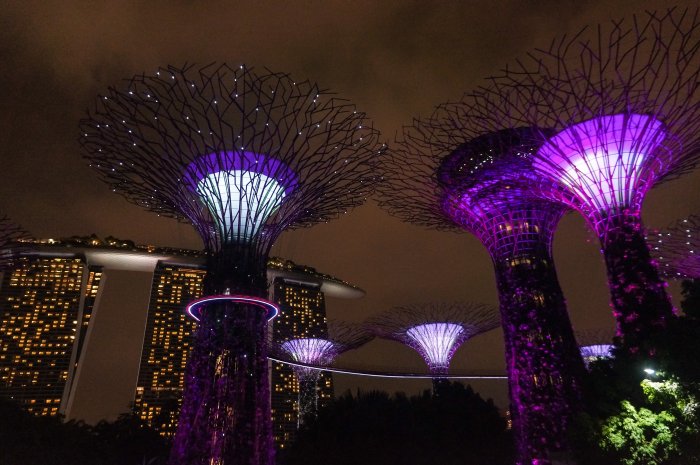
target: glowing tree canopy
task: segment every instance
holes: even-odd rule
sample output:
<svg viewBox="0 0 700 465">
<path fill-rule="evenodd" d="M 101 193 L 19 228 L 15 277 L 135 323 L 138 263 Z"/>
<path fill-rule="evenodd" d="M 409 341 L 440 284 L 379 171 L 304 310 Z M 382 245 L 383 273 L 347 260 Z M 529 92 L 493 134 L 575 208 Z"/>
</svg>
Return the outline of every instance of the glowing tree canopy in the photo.
<svg viewBox="0 0 700 465">
<path fill-rule="evenodd" d="M 680 220 L 663 230 L 650 232 L 647 238 L 653 256 L 659 263 L 660 272 L 668 279 L 700 279 L 700 216 L 692 215 L 687 218 Z"/>
<path fill-rule="evenodd" d="M 300 364 L 293 367 L 299 382 L 298 413 L 298 426 L 302 425 L 306 418 L 316 415 L 318 410 L 318 402 L 317 385 L 320 374 L 319 368 L 330 366 L 339 355 L 345 352 L 356 348 L 370 341 L 374 337 L 363 326 L 337 321 L 328 321 L 328 338 L 301 338 L 291 339 L 280 344 L 278 350 L 288 358 Z"/>
<path fill-rule="evenodd" d="M 0 271 L 6 270 L 7 268 L 11 267 L 23 247 L 17 242 L 31 237 L 24 229 L 12 222 L 7 216 L 0 218 Z"/>
<path fill-rule="evenodd" d="M 190 313 L 200 319 L 187 371 L 183 405 L 170 459 L 172 465 L 211 463 L 224 464 L 267 465 L 273 462 L 266 341 L 267 319 L 276 313 L 275 305 L 263 299 L 267 294 L 266 264 L 271 246 L 284 230 L 331 220 L 363 202 L 374 184 L 374 162 L 383 147 L 377 142 L 378 134 L 352 104 L 333 96 L 309 81 L 297 82 L 285 74 L 269 72 L 258 73 L 243 66 L 214 64 L 197 69 L 192 66 L 161 68 L 148 75 L 139 75 L 99 97 L 94 111 L 81 124 L 81 142 L 87 159 L 107 184 L 130 201 L 156 213 L 192 223 L 202 238 L 209 257 L 204 299 L 190 305 Z"/>
<path fill-rule="evenodd" d="M 467 112 L 482 133 L 525 126 L 538 128 L 541 148 L 532 154 L 532 178 L 539 179 L 538 195 L 569 206 L 581 213 L 598 236 L 606 263 L 612 304 L 624 350 L 633 357 L 654 355 L 648 333 L 664 329 L 667 319 L 674 317 L 672 306 L 644 241 L 641 210 L 645 195 L 654 185 L 682 174 L 695 166 L 700 156 L 700 55 L 700 35 L 698 11 L 669 10 L 661 13 L 649 12 L 627 21 L 615 21 L 590 33 L 585 30 L 573 36 L 553 41 L 547 49 L 534 51 L 466 98 Z"/>
<path fill-rule="evenodd" d="M 553 232 L 567 207 L 533 195 L 532 188 L 521 183 L 521 178 L 531 172 L 531 156 L 539 147 L 538 131 L 526 127 L 501 130 L 482 134 L 467 113 L 469 105 L 459 102 L 440 105 L 429 119 L 414 121 L 413 126 L 404 128 L 403 137 L 394 144 L 382 162 L 383 181 L 378 187 L 380 205 L 403 220 L 441 230 L 467 231 L 477 236 L 488 250 L 494 264 L 506 350 L 512 415 L 519 456 L 524 463 L 534 459 L 541 460 L 552 450 L 565 449 L 566 427 L 580 400 L 580 379 L 585 369 L 574 336 L 552 258 Z"/>
<path fill-rule="evenodd" d="M 585 330 L 576 332 L 576 338 L 580 345 L 580 351 L 587 368 L 591 363 L 597 360 L 606 359 L 612 357 L 612 351 L 614 347 L 613 342 L 614 331 L 598 330 Z"/>
<path fill-rule="evenodd" d="M 398 307 L 369 320 L 367 324 L 371 331 L 377 336 L 402 342 L 417 351 L 426 362 L 435 382 L 448 373 L 450 361 L 457 350 L 463 343 L 474 336 L 498 327 L 498 315 L 495 308 L 482 304 L 466 303 L 441 304 L 440 303 Z"/>
</svg>

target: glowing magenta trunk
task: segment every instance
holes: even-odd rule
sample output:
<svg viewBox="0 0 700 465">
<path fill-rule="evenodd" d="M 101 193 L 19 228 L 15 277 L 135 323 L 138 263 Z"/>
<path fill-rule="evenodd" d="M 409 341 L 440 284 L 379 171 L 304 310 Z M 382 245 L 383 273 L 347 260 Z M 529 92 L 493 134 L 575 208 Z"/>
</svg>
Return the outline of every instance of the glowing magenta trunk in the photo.
<svg viewBox="0 0 700 465">
<path fill-rule="evenodd" d="M 211 259 L 205 285 L 205 293 L 216 298 L 202 299 L 189 309 L 199 320 L 186 372 L 182 407 L 170 457 L 169 465 L 274 465 L 274 455 L 270 405 L 269 380 L 266 339 L 268 320 L 276 314 L 276 308 L 262 297 L 267 294 L 265 269 L 254 254 L 249 255 L 251 262 L 239 261 L 236 266 L 225 266 L 229 262 L 225 251 Z M 236 256 L 247 257 L 240 249 L 235 251 Z M 231 299 L 224 299 L 228 293 Z"/>
<path fill-rule="evenodd" d="M 520 228 L 511 228 L 512 237 L 502 236 L 493 241 L 502 252 L 512 248 L 505 243 L 518 244 L 517 254 L 492 253 L 500 304 L 505 344 L 514 435 L 520 464 L 548 464 L 551 453 L 566 449 L 568 424 L 580 406 L 580 380 L 583 370 L 583 363 L 573 333 L 562 291 L 559 285 L 551 254 L 551 234 L 562 213 L 551 211 L 551 207 L 540 211 L 529 210 L 528 241 L 517 240 L 517 235 L 524 233 Z"/>
<path fill-rule="evenodd" d="M 236 304 L 218 303 L 209 305 L 196 330 L 195 341 L 186 372 L 185 392 L 177 432 L 171 454 L 171 464 L 186 465 L 215 463 L 220 464 L 253 465 L 274 463 L 270 411 L 267 355 L 264 347 L 255 342 L 265 338 L 267 320 L 258 307 Z"/>
<path fill-rule="evenodd" d="M 649 346 L 649 334 L 664 328 L 667 320 L 674 315 L 673 308 L 655 264 L 652 260 L 644 238 L 641 217 L 641 207 L 646 193 L 653 185 L 659 173 L 665 170 L 657 153 L 669 149 L 662 144 L 667 134 L 662 124 L 653 117 L 639 114 L 617 114 L 592 119 L 572 126 L 551 137 L 538 151 L 533 164 L 537 170 L 557 183 L 562 190 L 554 195 L 583 214 L 599 238 L 607 269 L 612 309 L 617 321 L 618 334 L 629 354 L 646 356 L 653 355 L 654 349 Z"/>
<path fill-rule="evenodd" d="M 564 297 L 558 282 L 551 251 L 555 228 L 564 211 L 562 207 L 547 201 L 528 198 L 528 192 L 503 187 L 508 183 L 484 187 L 479 197 L 464 195 L 453 201 L 447 200 L 444 205 L 454 221 L 473 232 L 487 248 L 493 261 L 500 304 L 501 320 L 504 337 L 514 435 L 519 465 L 548 464 L 551 454 L 567 450 L 567 427 L 581 405 L 580 381 L 585 369 L 571 326 Z"/>
</svg>

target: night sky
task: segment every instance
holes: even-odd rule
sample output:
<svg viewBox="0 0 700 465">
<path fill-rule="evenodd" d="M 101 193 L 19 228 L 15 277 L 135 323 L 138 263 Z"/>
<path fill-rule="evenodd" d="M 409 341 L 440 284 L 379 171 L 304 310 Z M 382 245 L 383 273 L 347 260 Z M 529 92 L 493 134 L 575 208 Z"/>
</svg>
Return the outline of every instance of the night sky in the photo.
<svg viewBox="0 0 700 465">
<path fill-rule="evenodd" d="M 142 2 L 9 1 L 0 10 L 0 159 L 0 209 L 39 238 L 97 233 L 156 245 L 201 248 L 201 243 L 191 226 L 162 218 L 131 205 L 107 189 L 82 159 L 78 143 L 78 123 L 99 92 L 135 74 L 154 71 L 161 65 L 220 61 L 288 72 L 297 80 L 309 78 L 349 99 L 370 116 L 387 141 L 414 116 L 428 115 L 436 104 L 458 98 L 511 60 L 563 33 L 578 31 L 581 27 L 668 5 L 665 1 L 443 1 L 390 1 L 202 2 Z M 417 302 L 467 300 L 498 303 L 490 258 L 476 239 L 470 235 L 429 231 L 395 220 L 371 202 L 336 221 L 283 235 L 272 252 L 352 282 L 368 291 L 364 300 L 328 300 L 328 317 L 358 321 L 395 305 Z M 603 263 L 595 239 L 578 216 L 571 214 L 563 219 L 556 236 L 554 255 L 575 329 L 612 327 Z M 648 227 L 661 227 L 685 215 L 700 212 L 700 175 L 699 171 L 653 190 L 645 203 L 644 218 Z M 411 350 L 391 342 L 377 341 L 340 359 L 342 363 L 395 371 L 424 369 L 421 360 Z M 503 348 L 499 330 L 474 340 L 457 353 L 453 369 L 503 371 Z M 336 376 L 338 390 L 359 387 L 415 392 L 430 385 L 423 381 L 379 381 Z M 475 384 L 505 407 L 505 382 Z M 684 1 L 679 6 L 695 6 L 695 1 Z"/>
</svg>

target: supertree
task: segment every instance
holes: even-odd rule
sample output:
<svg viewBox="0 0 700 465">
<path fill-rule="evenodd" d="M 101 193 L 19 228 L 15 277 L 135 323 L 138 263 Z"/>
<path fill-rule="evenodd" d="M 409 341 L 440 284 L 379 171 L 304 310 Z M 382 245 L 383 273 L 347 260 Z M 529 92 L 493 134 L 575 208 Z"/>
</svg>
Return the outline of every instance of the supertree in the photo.
<svg viewBox="0 0 700 465">
<path fill-rule="evenodd" d="M 698 11 L 668 10 L 661 13 L 649 12 L 626 21 L 617 21 L 599 27 L 591 34 L 588 30 L 552 41 L 548 48 L 535 50 L 468 97 L 470 115 L 484 133 L 503 128 L 535 127 L 542 145 L 532 156 L 532 173 L 527 178 L 540 180 L 539 195 L 568 206 L 580 212 L 599 239 L 607 270 L 613 311 L 624 354 L 634 361 L 652 355 L 656 352 L 650 335 L 663 329 L 675 312 L 645 242 L 641 216 L 642 203 L 648 190 L 658 183 L 678 176 L 694 167 L 700 155 L 700 26 Z"/>
<path fill-rule="evenodd" d="M 319 368 L 330 366 L 338 356 L 345 352 L 359 347 L 370 341 L 374 337 L 363 326 L 344 322 L 330 320 L 328 324 L 328 336 L 324 338 L 293 338 L 278 344 L 278 351 L 293 361 L 299 363 L 293 369 L 299 383 L 298 410 L 298 426 L 301 426 L 306 418 L 316 415 L 318 410 L 318 401 L 317 386 L 320 373 Z"/>
<path fill-rule="evenodd" d="M 552 244 L 555 227 L 567 208 L 533 196 L 529 190 L 518 185 L 517 180 L 529 170 L 529 155 L 538 147 L 533 141 L 533 131 L 527 128 L 497 131 L 480 136 L 465 111 L 469 107 L 459 102 L 440 105 L 429 119 L 413 121 L 382 162 L 383 181 L 378 188 L 380 205 L 405 221 L 433 228 L 460 232 L 468 231 L 478 237 L 490 254 L 495 271 L 505 343 L 512 417 L 516 442 L 521 463 L 531 463 L 534 459 L 544 461 L 550 450 L 565 450 L 566 427 L 580 400 L 580 378 L 584 372 L 584 366 L 574 336 L 552 258 Z"/>
<path fill-rule="evenodd" d="M 170 459 L 171 464 L 271 464 L 273 460 L 266 337 L 267 320 L 276 314 L 276 306 L 262 298 L 267 295 L 266 264 L 272 244 L 284 230 L 328 221 L 362 203 L 373 185 L 373 162 L 383 148 L 377 142 L 378 134 L 355 107 L 308 81 L 297 82 L 287 75 L 268 71 L 258 73 L 246 67 L 214 64 L 197 69 L 192 66 L 161 68 L 149 75 L 139 75 L 98 97 L 94 112 L 81 123 L 81 141 L 86 157 L 104 181 L 130 201 L 160 215 L 190 222 L 202 236 L 208 258 L 204 298 L 190 304 L 187 311 L 199 321 L 188 365 L 182 409 Z"/>
<path fill-rule="evenodd" d="M 5 216 L 0 217 L 0 271 L 4 271 L 12 266 L 22 249 L 20 242 L 22 240 L 30 239 L 29 233 Z"/>
<path fill-rule="evenodd" d="M 614 332 L 601 329 L 576 331 L 576 338 L 580 345 L 580 351 L 587 369 L 591 363 L 597 360 L 606 359 L 612 357 L 612 351 L 614 347 L 613 340 Z"/>
<path fill-rule="evenodd" d="M 666 279 L 700 279 L 700 216 L 692 215 L 687 218 L 679 220 L 663 230 L 652 231 L 647 235 L 647 240 L 651 249 L 652 257 L 656 259 L 659 264 L 659 270 Z"/>
<path fill-rule="evenodd" d="M 379 337 L 398 341 L 416 350 L 426 362 L 433 379 L 434 394 L 439 394 L 439 388 L 448 373 L 451 359 L 459 347 L 470 338 L 497 327 L 499 322 L 496 309 L 486 305 L 466 302 L 458 303 L 431 303 L 397 307 L 369 319 L 366 324 L 370 331 Z"/>
</svg>

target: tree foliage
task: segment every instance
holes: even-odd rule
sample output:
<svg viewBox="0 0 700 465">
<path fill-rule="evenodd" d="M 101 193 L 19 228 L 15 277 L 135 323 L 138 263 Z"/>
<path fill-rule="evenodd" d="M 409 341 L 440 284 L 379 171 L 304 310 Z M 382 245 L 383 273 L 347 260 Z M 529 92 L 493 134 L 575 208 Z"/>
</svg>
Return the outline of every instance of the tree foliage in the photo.
<svg viewBox="0 0 700 465">
<path fill-rule="evenodd" d="M 572 432 L 580 463 L 603 465 L 681 465 L 700 464 L 700 359 L 696 355 L 700 339 L 700 283 L 687 281 L 683 283 L 683 315 L 670 321 L 663 333 L 645 335 L 655 339 L 654 346 L 659 349 L 651 359 L 643 360 L 626 357 L 623 351 L 614 351 L 615 358 L 593 362 L 587 382 L 587 411 L 580 415 Z"/>
<path fill-rule="evenodd" d="M 435 396 L 428 391 L 418 396 L 408 397 L 400 392 L 392 396 L 382 392 L 358 393 L 355 397 L 349 392 L 333 401 L 329 406 L 319 412 L 318 418 L 300 431 L 295 442 L 279 457 L 284 465 L 338 465 L 408 463 L 415 465 L 429 464 L 494 465 L 513 463 L 513 453 L 510 435 L 506 428 L 506 423 L 490 400 L 485 401 L 469 387 L 456 383 L 440 384 L 440 394 Z"/>
<path fill-rule="evenodd" d="M 15 402 L 0 398 L 0 464 L 5 465 L 139 465 L 145 462 L 150 465 L 162 464 L 167 454 L 168 444 L 161 436 L 149 429 L 133 414 L 122 415 L 115 422 L 101 422 L 94 426 L 74 421 L 63 422 L 60 417 L 43 417 L 35 416 L 21 409 Z"/>
</svg>

